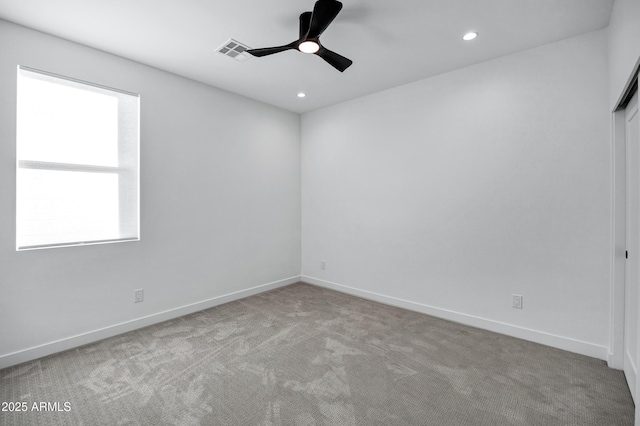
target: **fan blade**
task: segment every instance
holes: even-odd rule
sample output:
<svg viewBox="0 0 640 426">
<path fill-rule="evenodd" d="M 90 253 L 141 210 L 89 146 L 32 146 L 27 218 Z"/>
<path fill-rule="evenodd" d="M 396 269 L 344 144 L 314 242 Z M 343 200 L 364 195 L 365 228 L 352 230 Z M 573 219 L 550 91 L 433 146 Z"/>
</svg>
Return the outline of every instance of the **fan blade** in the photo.
<svg viewBox="0 0 640 426">
<path fill-rule="evenodd" d="M 307 34 L 309 30 L 311 21 L 312 12 L 305 12 L 301 14 L 299 19 L 300 23 L 299 30 L 300 40 L 303 40 Z"/>
<path fill-rule="evenodd" d="M 342 8 L 342 3 L 336 0 L 318 0 L 315 4 L 310 23 L 309 30 L 304 38 L 309 39 L 317 38 L 322 34 L 335 18 Z"/>
<path fill-rule="evenodd" d="M 341 72 L 342 72 L 354 63 L 349 59 L 340 55 L 321 46 L 319 50 L 315 54 L 319 56 L 331 65 Z"/>
<path fill-rule="evenodd" d="M 257 57 L 261 57 L 297 48 L 298 40 L 287 45 L 275 47 L 262 48 L 254 49 L 249 49 L 245 51 L 252 55 Z"/>
</svg>

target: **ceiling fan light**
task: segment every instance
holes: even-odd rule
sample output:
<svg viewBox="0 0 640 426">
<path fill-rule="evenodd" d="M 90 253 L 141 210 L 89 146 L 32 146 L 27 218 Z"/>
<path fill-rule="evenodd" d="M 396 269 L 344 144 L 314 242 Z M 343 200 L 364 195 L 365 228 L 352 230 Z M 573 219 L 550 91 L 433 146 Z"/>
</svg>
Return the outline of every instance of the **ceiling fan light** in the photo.
<svg viewBox="0 0 640 426">
<path fill-rule="evenodd" d="M 301 52 L 306 53 L 316 53 L 319 49 L 320 48 L 319 44 L 313 41 L 308 40 L 299 44 L 298 48 Z"/>
</svg>

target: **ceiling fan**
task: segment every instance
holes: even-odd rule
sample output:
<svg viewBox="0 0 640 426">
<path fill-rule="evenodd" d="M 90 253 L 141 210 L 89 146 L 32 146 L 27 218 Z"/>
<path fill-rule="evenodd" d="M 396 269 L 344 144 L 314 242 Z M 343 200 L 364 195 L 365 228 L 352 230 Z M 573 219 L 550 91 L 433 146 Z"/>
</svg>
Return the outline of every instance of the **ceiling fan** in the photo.
<svg viewBox="0 0 640 426">
<path fill-rule="evenodd" d="M 261 57 L 289 50 L 296 49 L 304 53 L 316 54 L 338 70 L 342 72 L 350 66 L 353 62 L 347 58 L 325 48 L 320 44 L 319 37 L 333 21 L 342 8 L 342 2 L 335 0 L 318 0 L 314 6 L 313 12 L 305 12 L 300 15 L 299 39 L 287 45 L 266 48 L 250 49 L 245 52 L 257 57 Z"/>
</svg>

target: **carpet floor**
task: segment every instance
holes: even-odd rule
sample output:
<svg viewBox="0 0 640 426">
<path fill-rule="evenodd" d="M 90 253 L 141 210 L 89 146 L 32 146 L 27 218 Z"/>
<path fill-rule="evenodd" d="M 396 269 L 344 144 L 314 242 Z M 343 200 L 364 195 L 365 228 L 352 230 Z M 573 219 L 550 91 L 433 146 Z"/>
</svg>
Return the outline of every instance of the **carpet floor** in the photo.
<svg viewBox="0 0 640 426">
<path fill-rule="evenodd" d="M 0 425 L 295 425 L 299 426 L 324 425 L 457 425 L 633 425 L 634 406 L 622 372 L 610 369 L 603 361 L 377 303 L 306 284 L 298 283 L 13 367 L 0 370 L 0 402 L 26 403 L 26 411 L 0 412 Z"/>
</svg>

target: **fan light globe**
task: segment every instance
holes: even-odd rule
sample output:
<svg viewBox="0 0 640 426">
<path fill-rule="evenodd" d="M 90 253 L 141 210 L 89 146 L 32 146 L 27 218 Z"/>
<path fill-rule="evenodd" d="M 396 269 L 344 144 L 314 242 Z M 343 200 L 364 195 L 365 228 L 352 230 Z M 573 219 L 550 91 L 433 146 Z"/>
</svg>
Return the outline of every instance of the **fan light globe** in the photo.
<svg viewBox="0 0 640 426">
<path fill-rule="evenodd" d="M 463 36 L 463 40 L 468 41 L 470 41 L 474 39 L 478 36 L 478 33 L 476 32 L 469 32 Z"/>
<path fill-rule="evenodd" d="M 316 53 L 319 49 L 320 46 L 316 42 L 312 41 L 305 41 L 299 44 L 298 48 L 299 50 L 304 53 Z"/>
</svg>

